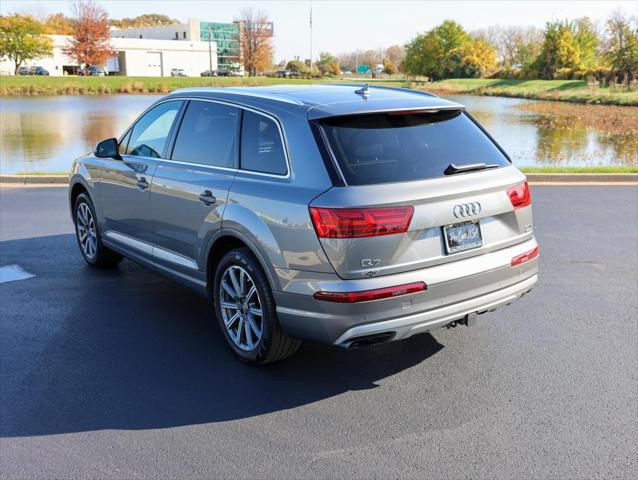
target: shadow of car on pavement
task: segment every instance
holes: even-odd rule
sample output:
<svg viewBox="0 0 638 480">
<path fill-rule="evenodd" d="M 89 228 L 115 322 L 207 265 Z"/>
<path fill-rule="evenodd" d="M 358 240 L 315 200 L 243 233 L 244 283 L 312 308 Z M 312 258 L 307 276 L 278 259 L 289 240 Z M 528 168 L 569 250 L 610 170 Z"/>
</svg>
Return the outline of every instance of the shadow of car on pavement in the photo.
<svg viewBox="0 0 638 480">
<path fill-rule="evenodd" d="M 258 368 L 247 366 L 236 360 L 226 345 L 206 299 L 127 260 L 114 270 L 94 271 L 82 263 L 73 234 L 2 242 L 2 264 L 11 263 L 18 257 L 23 267 L 37 275 L 34 279 L 0 285 L 3 300 L 1 324 L 3 335 L 2 370 L 0 437 L 41 435 L 109 429 L 151 429 L 234 420 L 301 406 L 353 390 L 376 388 L 377 382 L 418 364 L 443 348 L 430 334 L 422 334 L 403 341 L 348 351 L 340 348 L 306 342 L 296 355 L 285 361 Z M 35 343 L 40 345 L 37 355 L 26 354 Z"/>
</svg>

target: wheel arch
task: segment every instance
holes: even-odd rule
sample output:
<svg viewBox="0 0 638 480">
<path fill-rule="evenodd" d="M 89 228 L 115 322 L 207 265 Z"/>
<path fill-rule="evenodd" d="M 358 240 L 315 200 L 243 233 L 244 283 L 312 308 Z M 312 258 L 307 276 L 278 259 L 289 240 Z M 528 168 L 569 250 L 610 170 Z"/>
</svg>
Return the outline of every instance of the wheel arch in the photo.
<svg viewBox="0 0 638 480">
<path fill-rule="evenodd" d="M 207 251 L 205 267 L 206 269 L 207 287 L 209 294 L 212 294 L 212 277 L 217 264 L 224 254 L 233 249 L 238 248 L 247 248 L 256 259 L 265 273 L 272 291 L 279 290 L 279 285 L 276 281 L 276 275 L 271 271 L 272 265 L 266 263 L 264 255 L 257 249 L 247 237 L 237 230 L 229 229 L 222 229 L 212 237 Z"/>
<path fill-rule="evenodd" d="M 81 193 L 84 193 L 91 197 L 86 187 L 80 181 L 76 181 L 69 189 L 69 197 L 71 210 L 74 206 L 77 198 Z"/>
</svg>

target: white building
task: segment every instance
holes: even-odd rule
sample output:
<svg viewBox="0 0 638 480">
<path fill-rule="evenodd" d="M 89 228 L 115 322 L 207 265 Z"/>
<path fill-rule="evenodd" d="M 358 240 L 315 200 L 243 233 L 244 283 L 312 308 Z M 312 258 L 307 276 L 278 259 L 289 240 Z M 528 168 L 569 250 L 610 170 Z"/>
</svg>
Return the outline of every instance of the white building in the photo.
<svg viewBox="0 0 638 480">
<path fill-rule="evenodd" d="M 200 23 L 198 19 L 192 18 L 186 23 L 182 24 L 176 24 L 162 25 L 146 27 L 129 28 L 119 29 L 114 27 L 111 31 L 111 38 L 132 38 L 145 39 L 168 40 L 184 40 L 188 41 L 195 40 L 200 40 Z"/>
<path fill-rule="evenodd" d="M 187 76 L 199 76 L 201 72 L 210 69 L 217 70 L 217 46 L 215 42 L 204 42 L 197 40 L 191 41 L 187 30 L 187 39 L 178 41 L 166 39 L 128 38 L 119 38 L 113 35 L 111 39 L 111 46 L 118 54 L 107 62 L 106 68 L 112 73 L 129 76 L 147 76 L 156 77 L 169 76 L 172 69 L 183 69 Z M 48 70 L 51 76 L 59 76 L 76 73 L 78 68 L 77 62 L 62 52 L 71 37 L 59 35 L 50 35 L 53 41 L 53 51 L 51 56 L 30 61 L 25 66 L 41 66 Z M 13 74 L 14 68 L 14 63 L 4 59 L 0 64 L 0 72 L 4 74 Z"/>
</svg>

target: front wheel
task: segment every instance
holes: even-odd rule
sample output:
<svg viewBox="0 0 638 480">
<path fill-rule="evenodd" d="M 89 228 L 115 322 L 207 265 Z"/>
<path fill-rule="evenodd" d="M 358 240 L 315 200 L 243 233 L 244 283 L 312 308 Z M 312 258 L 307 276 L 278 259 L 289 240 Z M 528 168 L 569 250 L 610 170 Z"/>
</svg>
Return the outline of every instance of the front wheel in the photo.
<svg viewBox="0 0 638 480">
<path fill-rule="evenodd" d="M 287 336 L 278 323 L 273 295 L 264 272 L 249 250 L 243 248 L 232 250 L 225 254 L 218 264 L 214 278 L 213 297 L 216 315 L 221 329 L 230 347 L 242 361 L 255 365 L 260 365 L 281 360 L 290 356 L 299 348 L 301 341 Z"/>
<path fill-rule="evenodd" d="M 74 221 L 77 241 L 82 255 L 87 264 L 93 267 L 100 268 L 114 267 L 122 261 L 123 257 L 117 253 L 104 246 L 101 240 L 94 207 L 91 200 L 87 194 L 83 193 L 77 196 L 74 207 Z"/>
</svg>

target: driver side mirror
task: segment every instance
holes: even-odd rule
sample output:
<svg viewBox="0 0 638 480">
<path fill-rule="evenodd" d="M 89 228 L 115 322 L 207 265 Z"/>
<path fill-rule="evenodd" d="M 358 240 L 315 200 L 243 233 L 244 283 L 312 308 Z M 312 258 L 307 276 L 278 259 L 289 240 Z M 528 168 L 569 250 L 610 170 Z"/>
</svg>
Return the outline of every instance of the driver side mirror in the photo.
<svg viewBox="0 0 638 480">
<path fill-rule="evenodd" d="M 109 138 L 98 143 L 95 148 L 94 153 L 96 157 L 101 158 L 111 158 L 120 160 L 121 158 L 119 153 L 119 149 L 118 142 L 116 138 Z"/>
</svg>

